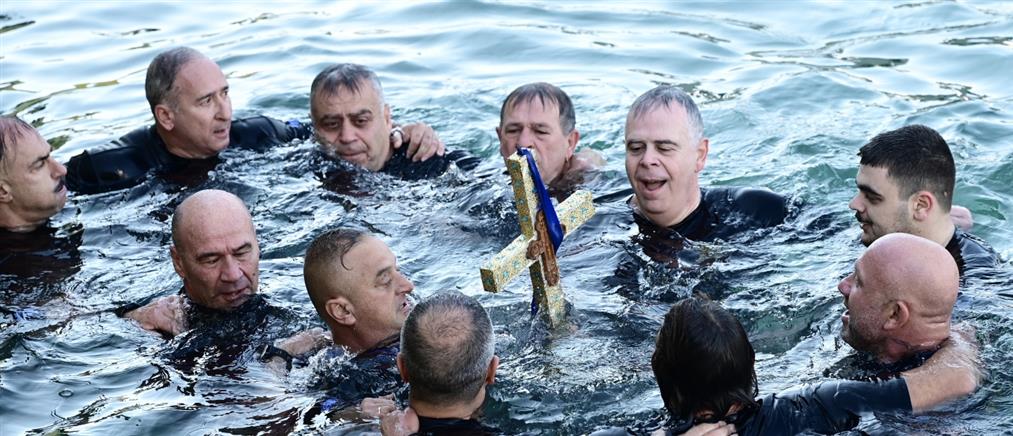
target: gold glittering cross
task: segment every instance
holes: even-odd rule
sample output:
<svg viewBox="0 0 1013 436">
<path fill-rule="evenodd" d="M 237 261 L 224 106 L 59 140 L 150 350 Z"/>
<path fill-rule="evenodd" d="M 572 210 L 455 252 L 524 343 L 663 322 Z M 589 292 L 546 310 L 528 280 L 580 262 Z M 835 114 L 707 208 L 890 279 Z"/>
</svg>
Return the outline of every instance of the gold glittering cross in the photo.
<svg viewBox="0 0 1013 436">
<path fill-rule="evenodd" d="M 526 267 L 528 266 L 535 298 L 542 312 L 546 313 L 551 327 L 563 326 L 565 321 L 565 299 L 559 279 L 559 271 L 552 243 L 548 236 L 544 214 L 539 208 L 538 198 L 527 161 L 523 156 L 513 155 L 507 161 L 508 171 L 510 175 L 522 234 L 516 238 L 505 248 L 486 263 L 481 269 L 482 284 L 487 292 L 499 292 Z M 564 235 L 568 234 L 592 217 L 595 212 L 591 192 L 582 190 L 576 192 L 556 207 L 557 216 L 563 227 Z"/>
</svg>

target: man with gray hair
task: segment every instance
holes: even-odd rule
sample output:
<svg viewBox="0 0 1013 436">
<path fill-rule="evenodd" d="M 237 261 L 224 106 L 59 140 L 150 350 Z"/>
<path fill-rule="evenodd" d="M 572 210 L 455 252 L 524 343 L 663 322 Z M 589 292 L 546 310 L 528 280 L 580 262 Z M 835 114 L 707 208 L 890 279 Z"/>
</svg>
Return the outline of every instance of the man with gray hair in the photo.
<svg viewBox="0 0 1013 436">
<path fill-rule="evenodd" d="M 405 179 L 419 179 L 432 177 L 441 174 L 453 163 L 466 170 L 476 167 L 480 160 L 460 151 L 444 154 L 444 146 L 431 129 L 396 129 L 391 120 L 390 105 L 386 103 L 381 83 L 376 74 L 365 66 L 347 63 L 329 65 L 314 78 L 310 89 L 311 117 L 316 138 L 322 152 L 333 159 L 343 160 L 371 171 L 379 171 Z M 409 145 L 398 149 L 388 140 L 395 136 Z"/>
<path fill-rule="evenodd" d="M 453 291 L 435 295 L 419 303 L 406 319 L 401 335 L 401 351 L 397 357 L 398 369 L 410 388 L 409 408 L 403 413 L 396 412 L 385 416 L 383 425 L 389 430 L 400 427 L 395 433 L 407 431 L 422 434 L 496 434 L 498 430 L 485 426 L 473 418 L 485 399 L 487 385 L 493 384 L 499 360 L 495 353 L 495 341 L 491 321 L 485 310 L 475 299 Z"/>
<path fill-rule="evenodd" d="M 627 117 L 625 134 L 627 175 L 634 193 L 629 202 L 634 211 L 634 217 L 644 235 L 668 235 L 673 232 L 692 240 L 709 240 L 726 237 L 748 229 L 773 226 L 782 223 L 787 213 L 785 197 L 767 190 L 741 187 L 719 187 L 702 189 L 699 184 L 699 173 L 704 169 L 709 149 L 709 140 L 704 134 L 702 117 L 693 99 L 679 88 L 669 85 L 661 85 L 640 96 L 633 104 Z"/>
<path fill-rule="evenodd" d="M 145 82 L 145 92 L 155 123 L 135 130 L 99 150 L 86 151 L 72 158 L 68 163 L 67 183 L 70 190 L 86 194 L 104 192 L 132 187 L 139 184 L 152 173 L 159 175 L 205 174 L 219 163 L 219 154 L 228 147 L 250 149 L 258 152 L 298 139 L 311 137 L 311 127 L 296 120 L 284 122 L 264 116 L 234 120 L 228 80 L 217 63 L 193 48 L 177 47 L 158 54 L 148 66 Z M 393 146 L 400 146 L 401 138 L 389 138 Z M 432 131 L 426 125 L 416 125 L 422 131 Z"/>
</svg>

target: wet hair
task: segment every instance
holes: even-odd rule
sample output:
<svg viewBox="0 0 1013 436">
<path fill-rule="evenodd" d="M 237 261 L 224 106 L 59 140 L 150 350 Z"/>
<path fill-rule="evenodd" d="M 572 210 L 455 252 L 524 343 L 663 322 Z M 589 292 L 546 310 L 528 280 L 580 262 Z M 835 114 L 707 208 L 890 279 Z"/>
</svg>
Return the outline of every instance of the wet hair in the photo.
<svg viewBox="0 0 1013 436">
<path fill-rule="evenodd" d="M 748 408 L 754 406 L 758 390 L 754 366 L 755 353 L 741 324 L 732 314 L 713 302 L 695 298 L 687 298 L 676 303 L 666 315 L 657 337 L 656 348 L 652 357 L 652 368 L 665 405 L 672 417 L 678 419 L 691 418 L 700 411 L 711 411 L 717 419 L 724 418 L 731 407 L 737 404 Z"/>
<path fill-rule="evenodd" d="M 639 96 L 631 106 L 630 114 L 634 119 L 644 116 L 649 112 L 662 107 L 671 108 L 675 104 L 683 108 L 687 115 L 689 131 L 695 141 L 699 142 L 704 136 L 703 121 L 698 108 L 691 96 L 679 88 L 672 85 L 663 84 L 656 87 Z"/>
<path fill-rule="evenodd" d="M 491 321 L 486 311 L 475 299 L 454 291 L 437 294 L 419 303 L 406 318 L 401 335 L 401 357 L 409 375 L 411 398 L 434 404 L 447 405 L 466 403 L 474 399 L 484 384 L 490 363 L 494 355 L 494 340 Z"/>
<path fill-rule="evenodd" d="M 310 97 L 311 102 L 321 95 L 331 95 L 343 88 L 356 94 L 360 93 L 362 84 L 370 84 L 376 92 L 381 103 L 385 102 L 382 86 L 378 77 L 373 71 L 362 65 L 349 63 L 341 63 L 328 66 L 315 77 L 311 84 Z"/>
<path fill-rule="evenodd" d="M 933 193 L 937 198 L 944 211 L 948 212 L 951 206 L 955 180 L 955 164 L 948 145 L 938 132 L 926 126 L 915 124 L 878 134 L 862 147 L 858 153 L 861 165 L 886 169 L 888 176 L 897 181 L 902 199 L 907 198 L 919 191 L 925 190 Z"/>
<path fill-rule="evenodd" d="M 306 252 L 304 264 L 304 279 L 307 290 L 312 302 L 323 318 L 324 313 L 323 308 L 327 300 L 333 296 L 328 293 L 329 289 L 321 284 L 327 278 L 318 278 L 322 271 L 330 270 L 338 262 L 344 269 L 349 269 L 344 263 L 344 256 L 357 244 L 370 234 L 363 231 L 349 228 L 341 228 L 325 232 L 314 239 Z"/>
<path fill-rule="evenodd" d="M 0 116 L 0 163 L 3 163 L 8 149 L 17 144 L 18 140 L 32 132 L 34 132 L 34 128 L 28 123 L 15 116 L 6 116 Z"/>
<path fill-rule="evenodd" d="M 559 124 L 564 135 L 573 131 L 575 127 L 575 111 L 571 100 L 567 94 L 559 88 L 551 84 L 543 82 L 537 82 L 523 85 L 517 88 L 509 94 L 502 104 L 500 114 L 500 125 L 502 126 L 507 107 L 513 109 L 518 103 L 535 101 L 536 97 L 543 106 L 553 102 L 559 109 Z"/>
<path fill-rule="evenodd" d="M 173 93 L 173 89 L 177 75 L 184 65 L 193 60 L 205 56 L 198 51 L 189 47 L 177 47 L 158 54 L 151 62 L 148 67 L 145 82 L 145 93 L 153 115 L 158 104 L 167 103 L 174 107 L 176 103 Z"/>
</svg>

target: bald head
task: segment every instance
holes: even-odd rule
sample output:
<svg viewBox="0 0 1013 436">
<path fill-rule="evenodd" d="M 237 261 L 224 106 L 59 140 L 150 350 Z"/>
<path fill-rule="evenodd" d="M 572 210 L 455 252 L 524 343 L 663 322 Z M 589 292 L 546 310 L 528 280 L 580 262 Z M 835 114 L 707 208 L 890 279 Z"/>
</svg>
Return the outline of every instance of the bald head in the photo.
<svg viewBox="0 0 1013 436">
<path fill-rule="evenodd" d="M 843 280 L 839 286 L 848 309 L 843 319 L 844 325 L 842 335 L 854 348 L 876 354 L 882 361 L 897 361 L 920 351 L 934 348 L 949 336 L 951 314 L 956 300 L 959 284 L 959 271 L 952 257 L 942 246 L 925 238 L 903 233 L 892 233 L 877 239 L 856 262 L 854 273 Z"/>
<path fill-rule="evenodd" d="M 189 197 L 177 207 L 172 219 L 172 233 L 173 245 L 170 250 L 176 271 L 183 280 L 186 291 L 195 303 L 214 309 L 230 310 L 239 306 L 255 293 L 258 285 L 259 249 L 251 216 L 242 200 L 230 193 L 218 190 L 203 190 Z"/>
</svg>

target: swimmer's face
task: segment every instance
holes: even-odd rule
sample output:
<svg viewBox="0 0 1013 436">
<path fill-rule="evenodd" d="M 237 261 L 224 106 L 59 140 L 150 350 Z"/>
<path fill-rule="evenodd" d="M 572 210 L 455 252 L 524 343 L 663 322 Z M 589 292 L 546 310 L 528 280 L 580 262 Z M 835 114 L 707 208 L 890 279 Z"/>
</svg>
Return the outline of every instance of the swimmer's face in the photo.
<svg viewBox="0 0 1013 436">
<path fill-rule="evenodd" d="M 381 170 L 391 156 L 390 135 L 392 125 L 389 105 L 385 104 L 373 84 L 367 81 L 360 81 L 358 93 L 341 86 L 331 92 L 323 91 L 314 96 L 311 106 L 311 116 L 314 126 L 316 137 L 323 151 L 331 157 L 342 159 L 372 171 Z"/>
<path fill-rule="evenodd" d="M 635 202 L 640 211 L 656 225 L 667 226 L 676 224 L 686 217 L 696 205 L 691 202 L 699 193 L 698 174 L 704 167 L 710 143 L 707 138 L 696 139 L 690 130 L 685 109 L 678 105 L 657 107 L 635 119 L 632 112 L 628 115 L 626 125 L 626 170 L 629 181 L 635 193 Z"/>
<path fill-rule="evenodd" d="M 194 302 L 205 307 L 221 310 L 231 310 L 245 303 L 257 290 L 260 252 L 252 221 L 244 207 L 230 203 L 223 203 L 212 213 L 194 214 L 180 225 L 179 245 L 170 248 L 175 269 L 183 280 L 186 291 Z"/>
<path fill-rule="evenodd" d="M 885 302 L 882 301 L 884 293 L 878 291 L 880 284 L 875 274 L 871 270 L 875 267 L 869 264 L 864 254 L 855 264 L 854 272 L 845 278 L 839 283 L 838 288 L 844 299 L 845 311 L 841 318 L 842 322 L 841 337 L 855 349 L 878 356 L 885 346 L 886 337 L 882 328 L 884 322 L 883 313 Z"/>
<path fill-rule="evenodd" d="M 861 240 L 864 245 L 868 246 L 877 239 L 889 233 L 901 232 L 916 234 L 911 216 L 908 198 L 902 198 L 899 185 L 889 176 L 887 168 L 860 165 L 856 180 L 858 192 L 849 203 L 849 208 L 855 211 L 855 215 L 861 227 Z"/>
<path fill-rule="evenodd" d="M 54 215 L 62 209 L 66 200 L 67 190 L 64 184 L 64 178 L 67 172 L 66 168 L 51 156 L 51 146 L 33 129 L 20 135 L 13 144 L 7 144 L 3 159 L 0 163 L 0 204 L 14 216 L 6 219 L 30 224 L 39 224 Z"/>
<path fill-rule="evenodd" d="M 348 310 L 354 319 L 354 329 L 362 334 L 379 340 L 398 333 L 413 305 L 407 296 L 414 290 L 413 284 L 400 272 L 395 255 L 384 242 L 368 235 L 348 251 L 343 257 L 342 263 L 334 267 L 339 271 L 334 284 L 350 303 Z"/>
<path fill-rule="evenodd" d="M 579 137 L 579 132 L 575 129 L 568 133 L 562 131 L 558 105 L 551 101 L 542 102 L 539 97 L 524 101 L 516 101 L 507 104 L 500 125 L 496 130 L 500 143 L 500 153 L 505 160 L 522 148 L 534 149 L 536 161 L 542 181 L 549 185 L 561 176 L 573 154 Z"/>
<path fill-rule="evenodd" d="M 167 133 L 165 140 L 171 151 L 184 157 L 201 158 L 214 156 L 229 146 L 232 110 L 228 84 L 223 73 L 216 63 L 204 57 L 198 57 L 186 63 L 180 70 L 175 79 L 169 98 L 172 102 L 156 105 L 156 118 Z"/>
</svg>

